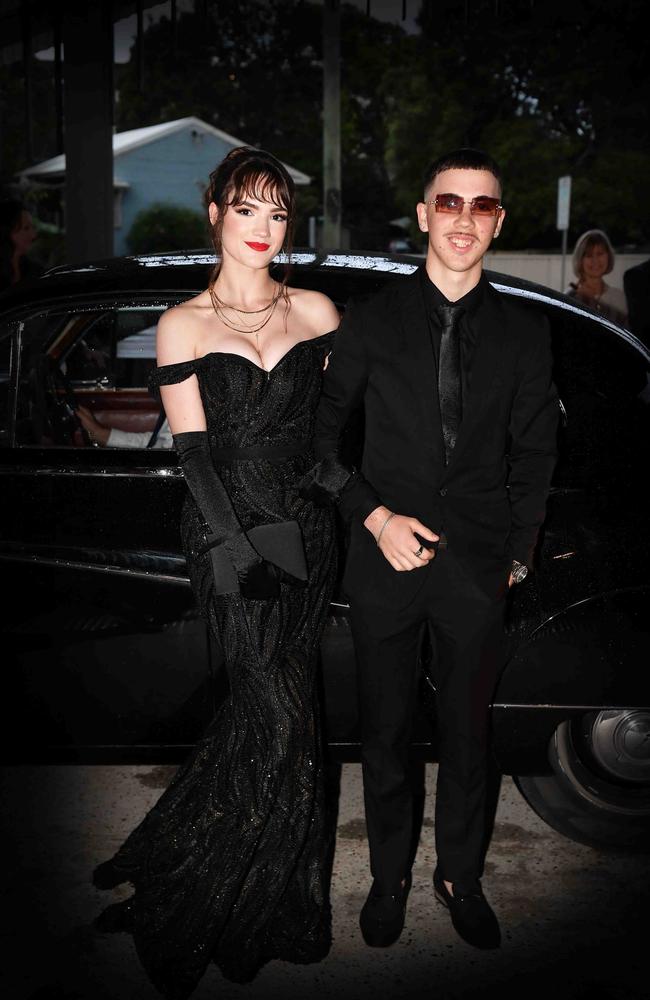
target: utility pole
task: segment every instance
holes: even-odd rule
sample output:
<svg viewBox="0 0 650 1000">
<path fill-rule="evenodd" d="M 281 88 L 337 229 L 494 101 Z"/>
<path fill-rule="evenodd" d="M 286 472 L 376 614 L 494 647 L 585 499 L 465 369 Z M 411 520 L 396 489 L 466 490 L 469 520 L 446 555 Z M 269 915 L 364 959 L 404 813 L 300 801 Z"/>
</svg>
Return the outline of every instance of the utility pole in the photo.
<svg viewBox="0 0 650 1000">
<path fill-rule="evenodd" d="M 338 249 L 341 244 L 341 166 L 340 143 L 340 0 L 324 0 L 323 7 L 323 213 L 324 217 L 322 239 L 323 249 Z"/>
</svg>

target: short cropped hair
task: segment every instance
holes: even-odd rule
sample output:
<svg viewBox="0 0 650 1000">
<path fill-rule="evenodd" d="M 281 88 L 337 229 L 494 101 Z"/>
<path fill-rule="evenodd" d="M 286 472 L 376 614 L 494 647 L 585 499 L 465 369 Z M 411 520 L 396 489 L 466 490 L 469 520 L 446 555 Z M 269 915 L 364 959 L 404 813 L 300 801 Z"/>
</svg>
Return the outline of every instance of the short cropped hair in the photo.
<svg viewBox="0 0 650 1000">
<path fill-rule="evenodd" d="M 608 274 L 613 270 L 615 258 L 613 247 L 607 235 L 603 230 L 597 229 L 593 229 L 585 232 L 578 239 L 575 245 L 572 262 L 573 266 L 573 270 L 576 277 L 582 278 L 583 260 L 589 250 L 596 246 L 603 246 L 607 252 L 608 258 L 608 263 L 607 270 L 603 273 Z"/>
<path fill-rule="evenodd" d="M 433 161 L 427 168 L 423 178 L 425 198 L 436 176 L 441 172 L 452 169 L 485 170 L 493 174 L 501 188 L 502 184 L 502 176 L 499 166 L 491 156 L 483 151 L 468 147 L 462 147 L 447 153 Z"/>
</svg>

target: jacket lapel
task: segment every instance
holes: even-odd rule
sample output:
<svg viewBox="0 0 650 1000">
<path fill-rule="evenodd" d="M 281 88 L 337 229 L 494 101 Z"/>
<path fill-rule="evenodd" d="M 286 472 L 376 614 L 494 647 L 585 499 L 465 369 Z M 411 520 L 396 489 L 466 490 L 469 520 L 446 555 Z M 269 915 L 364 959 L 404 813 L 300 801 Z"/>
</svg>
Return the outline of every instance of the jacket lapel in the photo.
<svg viewBox="0 0 650 1000">
<path fill-rule="evenodd" d="M 452 467 L 459 461 L 466 446 L 481 419 L 482 411 L 494 382 L 499 378 L 499 373 L 503 367 L 505 344 L 504 332 L 506 321 L 505 311 L 498 295 L 488 286 L 481 308 L 481 315 L 475 356 L 472 362 L 472 376 L 468 397 L 463 406 L 463 417 L 448 468 Z"/>
<path fill-rule="evenodd" d="M 400 340 L 399 349 L 408 360 L 413 386 L 413 398 L 420 412 L 419 422 L 429 427 L 431 433 L 441 436 L 441 428 L 438 397 L 436 362 L 430 335 L 429 325 L 419 271 L 415 271 L 402 285 L 394 301 L 394 312 L 392 324 L 399 333 Z"/>
</svg>

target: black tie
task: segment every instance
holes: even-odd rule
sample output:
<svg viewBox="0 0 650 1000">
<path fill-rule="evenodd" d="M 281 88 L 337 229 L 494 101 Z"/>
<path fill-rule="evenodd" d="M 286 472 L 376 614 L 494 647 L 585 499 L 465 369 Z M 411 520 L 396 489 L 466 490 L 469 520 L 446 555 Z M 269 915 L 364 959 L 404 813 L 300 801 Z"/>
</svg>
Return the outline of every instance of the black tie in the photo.
<svg viewBox="0 0 650 1000">
<path fill-rule="evenodd" d="M 435 311 L 441 325 L 442 331 L 440 350 L 438 378 L 440 408 L 446 459 L 448 465 L 455 444 L 462 417 L 462 404 L 459 321 L 463 310 L 462 306 L 438 306 Z"/>
</svg>

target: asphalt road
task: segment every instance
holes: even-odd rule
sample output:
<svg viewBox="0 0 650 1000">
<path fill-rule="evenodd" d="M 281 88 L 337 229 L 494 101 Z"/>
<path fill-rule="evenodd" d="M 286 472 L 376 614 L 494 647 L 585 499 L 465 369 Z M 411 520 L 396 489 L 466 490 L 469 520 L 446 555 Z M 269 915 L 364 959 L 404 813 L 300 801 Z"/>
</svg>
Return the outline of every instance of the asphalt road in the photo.
<svg viewBox="0 0 650 1000">
<path fill-rule="evenodd" d="M 530 810 L 509 778 L 503 781 L 484 883 L 485 891 L 500 919 L 504 941 L 497 952 L 479 952 L 460 940 L 451 927 L 446 911 L 432 898 L 431 875 L 435 861 L 432 826 L 435 767 L 427 766 L 427 797 L 404 934 L 391 949 L 378 950 L 365 947 L 358 928 L 358 913 L 370 884 L 359 765 L 342 766 L 332 893 L 334 943 L 328 958 L 319 965 L 302 967 L 277 962 L 267 965 L 253 983 L 243 987 L 226 982 L 212 965 L 194 995 L 197 1000 L 399 1000 L 524 997 L 528 1000 L 610 1000 L 646 1000 L 650 995 L 649 919 L 650 858 L 610 854 L 568 841 L 548 828 Z M 3 845 L 2 997 L 10 1000 L 154 1000 L 158 996 L 142 972 L 129 936 L 99 934 L 91 922 L 106 903 L 127 893 L 126 887 L 107 894 L 96 891 L 89 881 L 93 866 L 110 855 L 165 787 L 174 769 L 166 767 L 44 766 L 4 768 L 1 774 Z"/>
</svg>

